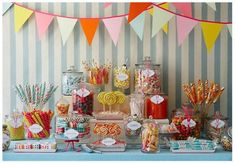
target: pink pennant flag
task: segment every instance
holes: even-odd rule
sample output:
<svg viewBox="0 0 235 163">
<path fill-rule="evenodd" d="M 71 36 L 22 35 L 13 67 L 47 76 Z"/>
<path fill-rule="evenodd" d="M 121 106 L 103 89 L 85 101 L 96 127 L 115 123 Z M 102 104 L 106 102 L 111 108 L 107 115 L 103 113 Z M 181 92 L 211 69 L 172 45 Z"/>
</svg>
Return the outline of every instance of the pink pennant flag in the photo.
<svg viewBox="0 0 235 163">
<path fill-rule="evenodd" d="M 177 16 L 176 19 L 177 23 L 177 27 L 178 41 L 178 45 L 180 46 L 188 35 L 192 30 L 198 23 L 198 21 L 187 18 L 181 16 Z"/>
<path fill-rule="evenodd" d="M 191 3 L 172 3 L 176 8 L 178 10 L 184 15 L 187 16 L 192 17 L 192 7 Z"/>
<path fill-rule="evenodd" d="M 35 12 L 36 20 L 36 21 L 38 32 L 39 39 L 41 39 L 44 34 L 47 30 L 54 17 L 54 16 L 51 15 L 38 12 Z"/>
<path fill-rule="evenodd" d="M 118 41 L 121 28 L 123 21 L 123 17 L 117 17 L 115 18 L 103 19 L 104 24 L 108 31 L 110 35 L 110 36 L 113 41 L 116 47 Z"/>
<path fill-rule="evenodd" d="M 104 8 L 106 8 L 110 6 L 111 5 L 113 4 L 109 2 L 108 3 L 104 3 Z"/>
</svg>

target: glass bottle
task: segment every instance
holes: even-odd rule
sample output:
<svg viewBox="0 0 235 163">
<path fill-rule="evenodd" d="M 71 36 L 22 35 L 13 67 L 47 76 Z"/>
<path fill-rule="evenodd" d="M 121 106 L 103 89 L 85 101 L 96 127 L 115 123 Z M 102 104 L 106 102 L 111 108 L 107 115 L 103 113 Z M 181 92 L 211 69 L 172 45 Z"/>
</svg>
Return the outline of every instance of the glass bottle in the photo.
<svg viewBox="0 0 235 163">
<path fill-rule="evenodd" d="M 130 97 L 130 108 L 131 116 L 137 115 L 137 116 L 141 118 L 144 117 L 144 96 L 141 94 L 131 94 Z"/>
</svg>

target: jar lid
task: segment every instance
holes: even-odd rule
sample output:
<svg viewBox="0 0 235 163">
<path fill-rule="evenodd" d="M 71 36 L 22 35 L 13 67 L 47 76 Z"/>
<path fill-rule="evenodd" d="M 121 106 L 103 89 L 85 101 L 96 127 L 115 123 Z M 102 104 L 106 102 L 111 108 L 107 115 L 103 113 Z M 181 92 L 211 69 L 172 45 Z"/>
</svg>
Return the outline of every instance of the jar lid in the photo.
<svg viewBox="0 0 235 163">
<path fill-rule="evenodd" d="M 72 66 L 70 66 L 69 69 L 68 69 L 62 73 L 76 73 L 83 74 L 83 72 L 79 72 L 74 65 Z"/>
<path fill-rule="evenodd" d="M 154 67 L 158 67 L 161 65 L 159 64 L 153 64 L 151 59 L 150 56 L 146 56 L 144 60 L 143 59 L 142 63 L 135 64 L 135 66 L 146 66 L 144 67 L 148 66 L 147 67 L 149 66 L 152 67 L 150 66 Z"/>
</svg>

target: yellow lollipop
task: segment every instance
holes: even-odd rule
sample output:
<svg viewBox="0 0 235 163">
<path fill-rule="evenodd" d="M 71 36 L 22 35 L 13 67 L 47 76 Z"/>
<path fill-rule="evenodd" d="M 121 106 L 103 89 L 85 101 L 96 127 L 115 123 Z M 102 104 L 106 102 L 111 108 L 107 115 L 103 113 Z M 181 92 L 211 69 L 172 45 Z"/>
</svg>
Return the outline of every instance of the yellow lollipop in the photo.
<svg viewBox="0 0 235 163">
<path fill-rule="evenodd" d="M 105 92 L 100 92 L 97 97 L 97 98 L 99 102 L 100 103 L 104 105 L 106 104 L 104 100 L 104 95 L 107 93 Z"/>
<path fill-rule="evenodd" d="M 125 101 L 125 94 L 123 94 L 123 93 L 119 91 L 115 91 L 114 94 L 116 95 L 117 99 L 116 103 L 119 104 L 123 104 Z"/>
<path fill-rule="evenodd" d="M 105 101 L 108 106 L 109 104 L 109 110 L 111 113 L 111 105 L 115 104 L 116 102 L 116 96 L 113 92 L 109 92 L 105 94 L 104 97 L 104 101 Z"/>
</svg>

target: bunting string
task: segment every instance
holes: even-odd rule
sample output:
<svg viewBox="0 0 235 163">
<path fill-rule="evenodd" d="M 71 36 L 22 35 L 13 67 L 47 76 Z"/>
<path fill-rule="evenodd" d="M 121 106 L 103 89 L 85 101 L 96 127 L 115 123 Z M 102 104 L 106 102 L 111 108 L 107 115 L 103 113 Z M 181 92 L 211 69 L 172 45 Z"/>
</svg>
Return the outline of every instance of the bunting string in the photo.
<svg viewBox="0 0 235 163">
<path fill-rule="evenodd" d="M 158 4 L 152 3 L 152 5 L 154 5 L 144 10 L 148 10 L 152 8 L 153 8 L 153 6 L 155 6 L 165 11 L 178 16 L 184 17 L 189 19 L 194 20 L 201 22 L 215 23 L 218 24 L 232 24 L 232 22 L 222 22 L 206 20 L 199 19 L 187 16 L 173 12 L 162 7 L 160 6 L 162 5 L 166 3 L 167 2 L 165 2 Z M 62 17 L 67 18 L 80 20 L 79 19 L 87 18 L 88 17 L 83 17 L 77 18 L 79 17 L 65 16 L 57 14 L 50 13 L 42 11 L 39 11 L 25 6 L 15 2 L 14 3 L 12 3 L 16 5 L 32 11 L 35 12 L 37 12 L 49 15 L 58 17 Z M 103 17 L 93 17 L 91 18 L 98 19 L 107 19 L 119 17 L 124 17 L 129 15 L 129 13 L 125 14 L 122 14 L 113 16 Z"/>
</svg>

